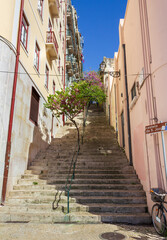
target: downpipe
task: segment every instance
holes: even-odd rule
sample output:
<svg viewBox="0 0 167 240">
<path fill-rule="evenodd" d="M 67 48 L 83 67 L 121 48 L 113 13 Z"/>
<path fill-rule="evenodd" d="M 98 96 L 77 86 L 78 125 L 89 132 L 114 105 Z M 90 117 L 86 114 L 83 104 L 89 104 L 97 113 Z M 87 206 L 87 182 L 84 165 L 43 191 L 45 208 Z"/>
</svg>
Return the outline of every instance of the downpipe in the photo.
<svg viewBox="0 0 167 240">
<path fill-rule="evenodd" d="M 133 166 L 132 153 L 131 137 L 131 133 L 130 118 L 129 103 L 128 88 L 127 73 L 126 57 L 126 53 L 125 44 L 121 45 L 123 46 L 124 60 L 124 65 L 125 81 L 126 96 L 127 102 L 127 120 L 128 136 L 128 141 L 129 153 L 129 157 L 130 165 Z"/>
</svg>

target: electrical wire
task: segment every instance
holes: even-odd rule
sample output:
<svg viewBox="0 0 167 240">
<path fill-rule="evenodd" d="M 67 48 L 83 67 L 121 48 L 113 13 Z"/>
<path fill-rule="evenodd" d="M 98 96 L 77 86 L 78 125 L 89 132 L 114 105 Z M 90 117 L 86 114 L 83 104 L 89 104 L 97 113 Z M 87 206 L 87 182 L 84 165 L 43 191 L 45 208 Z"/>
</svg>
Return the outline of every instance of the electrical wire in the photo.
<svg viewBox="0 0 167 240">
<path fill-rule="evenodd" d="M 148 73 L 144 74 L 140 74 L 136 73 L 138 74 L 134 74 L 120 75 L 123 76 L 141 76 L 139 75 L 144 76 L 148 76 L 153 74 Z M 34 73 L 28 73 L 30 76 L 32 75 L 37 76 L 44 76 L 47 74 L 43 73 L 38 73 L 40 74 Z M 16 72 L 13 71 L 6 71 L 0 70 L 0 73 L 6 73 L 13 74 Z M 62 76 L 65 74 L 57 74 L 59 75 L 55 74 L 49 74 L 50 77 L 58 76 Z M 21 72 L 17 72 L 17 73 L 21 75 L 28 74 L 25 72 L 26 73 Z"/>
</svg>

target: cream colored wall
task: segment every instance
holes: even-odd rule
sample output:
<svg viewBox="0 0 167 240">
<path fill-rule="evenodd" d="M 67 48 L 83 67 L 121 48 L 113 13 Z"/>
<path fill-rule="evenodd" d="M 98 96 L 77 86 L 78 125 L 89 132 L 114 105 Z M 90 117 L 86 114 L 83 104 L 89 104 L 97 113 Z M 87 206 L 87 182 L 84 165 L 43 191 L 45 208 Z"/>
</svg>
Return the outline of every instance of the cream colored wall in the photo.
<svg viewBox="0 0 167 240">
<path fill-rule="evenodd" d="M 30 25 L 29 29 L 28 48 L 27 52 L 22 45 L 20 47 L 20 60 L 17 83 L 15 104 L 13 124 L 12 135 L 11 155 L 10 159 L 8 185 L 7 188 L 7 195 L 20 176 L 26 170 L 28 165 L 40 150 L 44 149 L 51 142 L 52 112 L 46 109 L 46 114 L 44 114 L 44 103 L 48 94 L 52 92 L 52 82 L 55 81 L 57 90 L 63 87 L 62 80 L 57 68 L 58 66 L 58 62 L 54 60 L 51 65 L 46 56 L 46 49 L 45 45 L 46 41 L 46 32 L 48 29 L 48 21 L 50 14 L 48 6 L 48 0 L 44 0 L 43 22 L 41 19 L 37 9 L 37 0 L 24 0 L 24 11 Z M 5 73 L 0 73 L 0 78 L 2 82 L 0 92 L 0 98 L 3 105 L 1 108 L 0 117 L 1 125 L 0 130 L 1 134 L 0 169 L 0 202 L 3 180 L 5 155 L 10 111 L 12 85 L 14 76 L 15 59 L 16 59 L 14 52 L 0 38 L 0 70 L 7 72 Z M 0 25 L 0 29 L 1 35 L 16 46 L 18 29 L 18 21 L 20 13 L 20 0 L 14 1 L 9 1 L 1 2 L 0 10 L 1 24 L 3 18 L 3 24 Z M 35 126 L 29 119 L 32 85 L 40 95 L 39 107 L 38 126 Z M 62 36 L 65 35 L 63 21 L 63 10 L 65 10 L 65 2 L 63 1 L 62 11 L 60 7 L 60 19 L 53 19 L 55 33 L 59 47 L 59 54 L 61 58 L 61 66 L 64 66 L 64 54 L 62 45 L 62 41 L 59 36 L 59 24 L 62 23 Z M 34 68 L 34 59 L 35 43 L 36 39 L 41 50 L 40 55 L 40 62 L 39 75 Z M 45 64 L 49 66 L 50 75 L 55 75 L 49 77 L 49 91 L 44 87 L 45 71 Z M 62 120 L 58 121 L 54 118 L 53 125 L 53 136 L 55 137 L 59 127 L 62 125 Z"/>
<path fill-rule="evenodd" d="M 27 0 L 25 1 L 24 10 L 25 14 L 30 25 L 29 29 L 28 48 L 28 53 L 24 48 L 21 43 L 21 52 L 20 59 L 21 63 L 25 66 L 27 71 L 33 79 L 39 88 L 45 99 L 49 93 L 52 94 L 53 79 L 56 85 L 56 91 L 63 87 L 62 80 L 62 73 L 59 73 L 58 68 L 58 60 L 51 61 L 46 55 L 46 45 L 45 47 L 46 39 L 46 33 L 48 30 L 48 22 L 50 17 L 58 44 L 59 48 L 59 53 L 61 60 L 61 65 L 64 69 L 64 54 L 62 45 L 62 41 L 60 41 L 59 32 L 60 21 L 61 22 L 62 28 L 62 35 L 65 39 L 64 30 L 65 26 L 63 24 L 63 11 L 65 11 L 65 4 L 63 4 L 62 11 L 60 7 L 60 18 L 56 19 L 52 19 L 49 11 L 48 0 L 44 0 L 43 19 L 42 20 L 37 8 L 38 4 L 38 1 Z M 36 40 L 38 42 L 40 49 L 40 54 L 39 75 L 34 66 L 34 58 L 35 44 Z M 49 86 L 46 90 L 45 83 L 45 69 L 46 63 L 49 68 L 49 74 L 51 75 L 49 78 Z"/>
<path fill-rule="evenodd" d="M 46 39 L 46 32 L 48 29 L 48 23 L 49 17 L 53 23 L 54 29 L 59 48 L 59 53 L 61 60 L 61 65 L 64 69 L 64 61 L 63 42 L 59 36 L 59 27 L 61 21 L 62 29 L 62 39 L 65 38 L 65 27 L 63 23 L 63 15 L 65 12 L 65 1 L 62 2 L 62 7 L 60 7 L 60 17 L 56 20 L 51 17 L 48 4 L 48 0 L 44 0 L 43 19 L 42 21 L 37 8 L 38 4 L 38 0 L 24 0 L 24 11 L 28 21 L 30 25 L 29 31 L 28 44 L 28 53 L 21 44 L 21 49 L 20 60 L 22 64 L 26 66 L 27 71 L 31 76 L 39 87 L 43 95 L 47 97 L 48 93 L 52 93 L 52 84 L 53 80 L 55 81 L 57 90 L 63 87 L 62 80 L 62 73 L 59 73 L 57 68 L 58 66 L 58 60 L 55 60 L 50 64 L 46 58 L 46 51 L 45 47 Z M 0 0 L 1 4 L 0 13 L 1 19 L 3 19 L 3 24 L 0 25 L 0 34 L 11 42 L 14 35 L 17 37 L 17 30 L 18 25 L 16 23 L 14 26 L 14 21 L 19 18 L 18 13 L 20 14 L 19 8 L 15 12 L 15 6 L 20 7 L 20 0 L 15 1 L 15 0 L 12 1 L 8 0 L 4 1 Z M 41 50 L 40 55 L 40 74 L 37 73 L 33 66 L 34 62 L 34 57 L 35 43 L 36 39 L 38 43 Z M 54 75 L 49 80 L 49 91 L 45 88 L 44 83 L 45 65 L 47 64 L 50 71 L 50 75 Z"/>
<path fill-rule="evenodd" d="M 12 41 L 12 33 L 13 23 L 14 15 L 16 0 L 5 0 L 0 0 L 0 16 L 1 20 L 0 29 L 0 35 L 4 37 L 10 41 Z M 20 0 L 17 0 L 18 1 Z"/>
</svg>

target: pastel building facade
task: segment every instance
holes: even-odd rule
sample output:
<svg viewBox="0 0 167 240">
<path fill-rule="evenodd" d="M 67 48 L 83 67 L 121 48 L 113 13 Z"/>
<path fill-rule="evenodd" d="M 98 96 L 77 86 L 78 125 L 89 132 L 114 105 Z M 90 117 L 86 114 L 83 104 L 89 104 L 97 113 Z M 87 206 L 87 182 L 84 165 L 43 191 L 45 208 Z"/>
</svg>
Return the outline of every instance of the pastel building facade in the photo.
<svg viewBox="0 0 167 240">
<path fill-rule="evenodd" d="M 66 86 L 70 86 L 71 82 L 79 80 L 82 76 L 82 60 L 83 56 L 82 52 L 83 48 L 83 38 L 82 38 L 78 28 L 77 13 L 74 7 L 71 3 L 71 0 L 68 0 L 67 3 L 67 27 L 66 32 L 67 36 L 66 38 L 67 42 L 66 53 Z"/>
<path fill-rule="evenodd" d="M 59 128 L 63 126 L 63 118 L 56 119 L 49 110 L 44 107 L 48 94 L 55 94 L 55 91 L 65 87 L 66 82 L 66 55 L 67 1 L 51 0 L 16 0 L 12 1 L 7 0 L 1 4 L 0 14 L 2 23 L 0 27 L 0 78 L 1 82 L 0 91 L 0 137 L 0 202 L 3 202 L 8 193 L 21 175 L 27 168 L 38 152 L 47 147 L 55 136 Z"/>
<path fill-rule="evenodd" d="M 166 92 L 167 86 L 166 76 L 167 72 L 167 52 L 166 43 L 167 39 L 166 18 L 166 14 L 167 4 L 166 0 L 159 1 L 157 0 L 128 0 L 125 18 L 120 20 L 119 29 L 119 36 L 120 42 L 118 51 L 114 57 L 114 69 L 121 72 L 120 77 L 112 79 L 112 85 L 110 93 L 110 99 L 111 115 L 110 119 L 111 125 L 115 128 L 120 146 L 124 148 L 127 156 L 131 165 L 133 165 L 147 195 L 148 206 L 150 211 L 153 203 L 151 200 L 150 191 L 150 187 L 158 187 L 167 190 L 167 187 L 164 158 L 163 145 L 161 132 L 153 134 L 145 134 L 146 126 L 162 122 L 167 122 L 167 107 L 166 109 L 167 96 Z M 167 150 L 167 132 L 164 131 L 164 149 Z"/>
</svg>

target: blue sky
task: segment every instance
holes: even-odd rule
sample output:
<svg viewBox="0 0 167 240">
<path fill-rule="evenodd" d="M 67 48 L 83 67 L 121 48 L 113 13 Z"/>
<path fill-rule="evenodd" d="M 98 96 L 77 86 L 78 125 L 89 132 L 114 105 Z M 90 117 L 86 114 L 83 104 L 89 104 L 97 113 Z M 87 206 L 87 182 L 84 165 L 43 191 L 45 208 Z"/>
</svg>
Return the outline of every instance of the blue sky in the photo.
<svg viewBox="0 0 167 240">
<path fill-rule="evenodd" d="M 72 0 L 72 3 L 76 9 L 79 17 L 78 21 L 79 29 L 81 33 L 84 38 L 84 56 L 85 60 L 84 65 L 84 71 L 94 70 L 98 70 L 100 62 L 101 62 L 104 56 L 111 58 L 114 56 L 114 52 L 118 51 L 119 41 L 119 37 L 118 30 L 119 22 L 120 18 L 124 18 L 126 8 L 127 0 Z"/>
</svg>

